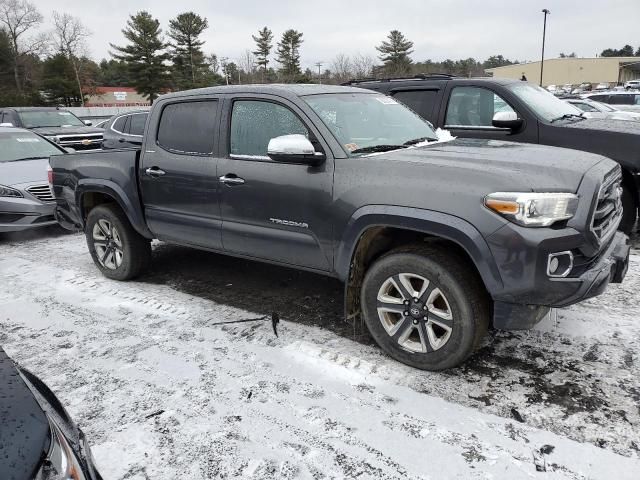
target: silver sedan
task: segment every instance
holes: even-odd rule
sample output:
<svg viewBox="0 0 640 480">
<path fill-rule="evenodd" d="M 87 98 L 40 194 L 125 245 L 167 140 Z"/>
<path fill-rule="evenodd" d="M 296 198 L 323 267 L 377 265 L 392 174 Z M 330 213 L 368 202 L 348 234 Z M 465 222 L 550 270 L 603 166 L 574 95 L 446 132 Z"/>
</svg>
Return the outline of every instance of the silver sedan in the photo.
<svg viewBox="0 0 640 480">
<path fill-rule="evenodd" d="M 65 150 L 36 134 L 24 129 L 5 127 L 0 127 L 0 232 L 20 231 L 50 225 L 57 223 L 54 217 L 55 200 L 49 187 L 47 170 L 49 157 L 54 155 L 66 154 Z"/>
</svg>

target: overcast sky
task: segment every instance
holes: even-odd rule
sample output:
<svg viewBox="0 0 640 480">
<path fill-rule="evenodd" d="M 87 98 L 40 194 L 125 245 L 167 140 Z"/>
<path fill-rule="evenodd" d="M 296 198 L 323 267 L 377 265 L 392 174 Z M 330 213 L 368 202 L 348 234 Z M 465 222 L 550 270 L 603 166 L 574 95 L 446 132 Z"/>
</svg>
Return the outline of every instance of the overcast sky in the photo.
<svg viewBox="0 0 640 480">
<path fill-rule="evenodd" d="M 388 0 L 384 1 L 332 0 L 150 0 L 31 0 L 41 10 L 49 25 L 51 13 L 54 9 L 78 16 L 93 33 L 89 40 L 90 55 L 97 60 L 109 57 L 109 42 L 122 45 L 125 41 L 121 32 L 129 15 L 141 10 L 147 10 L 160 21 L 165 32 L 170 19 L 182 12 L 191 10 L 207 18 L 210 26 L 203 36 L 206 41 L 204 51 L 237 61 L 246 49 L 253 49 L 252 34 L 266 25 L 273 31 L 277 40 L 288 27 L 304 32 L 301 52 L 303 68 L 322 60 L 328 67 L 337 53 L 377 55 L 375 48 L 392 29 L 398 29 L 414 42 L 413 60 L 417 61 L 467 58 L 486 59 L 489 55 L 502 54 L 509 59 L 536 60 L 540 57 L 543 16 L 541 8 L 551 9 L 547 27 L 547 57 L 555 57 L 561 52 L 575 52 L 580 56 L 594 56 L 605 48 L 620 48 L 628 42 L 636 49 L 640 46 L 639 24 L 640 18 L 640 0 L 481 0 Z"/>
</svg>

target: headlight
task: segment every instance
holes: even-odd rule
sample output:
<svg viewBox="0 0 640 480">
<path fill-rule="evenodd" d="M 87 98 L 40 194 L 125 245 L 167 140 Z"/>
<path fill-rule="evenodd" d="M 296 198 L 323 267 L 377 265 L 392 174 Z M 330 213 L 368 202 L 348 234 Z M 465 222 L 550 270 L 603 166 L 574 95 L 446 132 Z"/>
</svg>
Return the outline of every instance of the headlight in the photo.
<svg viewBox="0 0 640 480">
<path fill-rule="evenodd" d="M 547 227 L 559 221 L 567 220 L 573 217 L 576 211 L 578 203 L 578 196 L 570 193 L 529 193 L 507 192 L 498 192 L 486 196 L 484 200 L 485 206 L 495 212 L 520 225 L 530 227 Z"/>
<path fill-rule="evenodd" d="M 46 136 L 46 138 L 52 142 L 56 143 L 60 143 L 60 141 L 59 137 L 55 136 Z"/>
<path fill-rule="evenodd" d="M 51 445 L 49 451 L 41 469 L 36 477 L 37 480 L 87 480 L 74 452 L 60 429 L 50 417 Z"/>
<path fill-rule="evenodd" d="M 19 191 L 15 189 L 8 187 L 0 185 L 0 197 L 23 197 L 22 193 Z"/>
</svg>

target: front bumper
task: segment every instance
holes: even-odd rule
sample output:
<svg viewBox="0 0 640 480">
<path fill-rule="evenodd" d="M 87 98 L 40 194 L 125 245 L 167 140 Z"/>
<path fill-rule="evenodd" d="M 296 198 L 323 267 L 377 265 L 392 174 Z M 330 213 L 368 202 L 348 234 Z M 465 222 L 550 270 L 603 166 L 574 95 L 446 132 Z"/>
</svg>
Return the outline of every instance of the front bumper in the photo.
<svg viewBox="0 0 640 480">
<path fill-rule="evenodd" d="M 610 283 L 621 283 L 625 276 L 628 268 L 630 249 L 627 236 L 617 231 L 608 244 L 592 257 L 586 257 L 580 253 L 580 248 L 584 241 L 583 236 L 571 228 L 558 230 L 546 229 L 529 229 L 525 231 L 510 225 L 500 230 L 489 238 L 489 243 L 505 286 L 502 291 L 494 293 L 494 327 L 502 329 L 523 329 L 530 328 L 540 321 L 551 308 L 566 307 L 601 294 Z M 548 276 L 546 267 L 549 253 L 568 251 L 575 252 L 576 260 L 571 274 L 565 278 L 555 278 Z"/>
<path fill-rule="evenodd" d="M 20 231 L 52 225 L 57 223 L 54 216 L 55 203 L 45 203 L 34 199 L 28 198 L 0 197 L 0 233 L 5 232 L 13 232 Z"/>
</svg>

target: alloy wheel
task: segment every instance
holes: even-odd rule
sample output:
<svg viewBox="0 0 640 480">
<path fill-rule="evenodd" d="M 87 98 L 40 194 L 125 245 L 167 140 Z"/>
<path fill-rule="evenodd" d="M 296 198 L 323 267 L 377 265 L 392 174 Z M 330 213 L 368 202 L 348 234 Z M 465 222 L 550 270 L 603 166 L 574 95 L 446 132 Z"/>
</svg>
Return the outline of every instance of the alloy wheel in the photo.
<svg viewBox="0 0 640 480">
<path fill-rule="evenodd" d="M 93 242 L 99 263 L 105 268 L 112 270 L 116 270 L 122 263 L 124 255 L 122 241 L 119 233 L 116 227 L 109 221 L 105 219 L 99 219 L 94 225 L 92 233 Z"/>
</svg>

